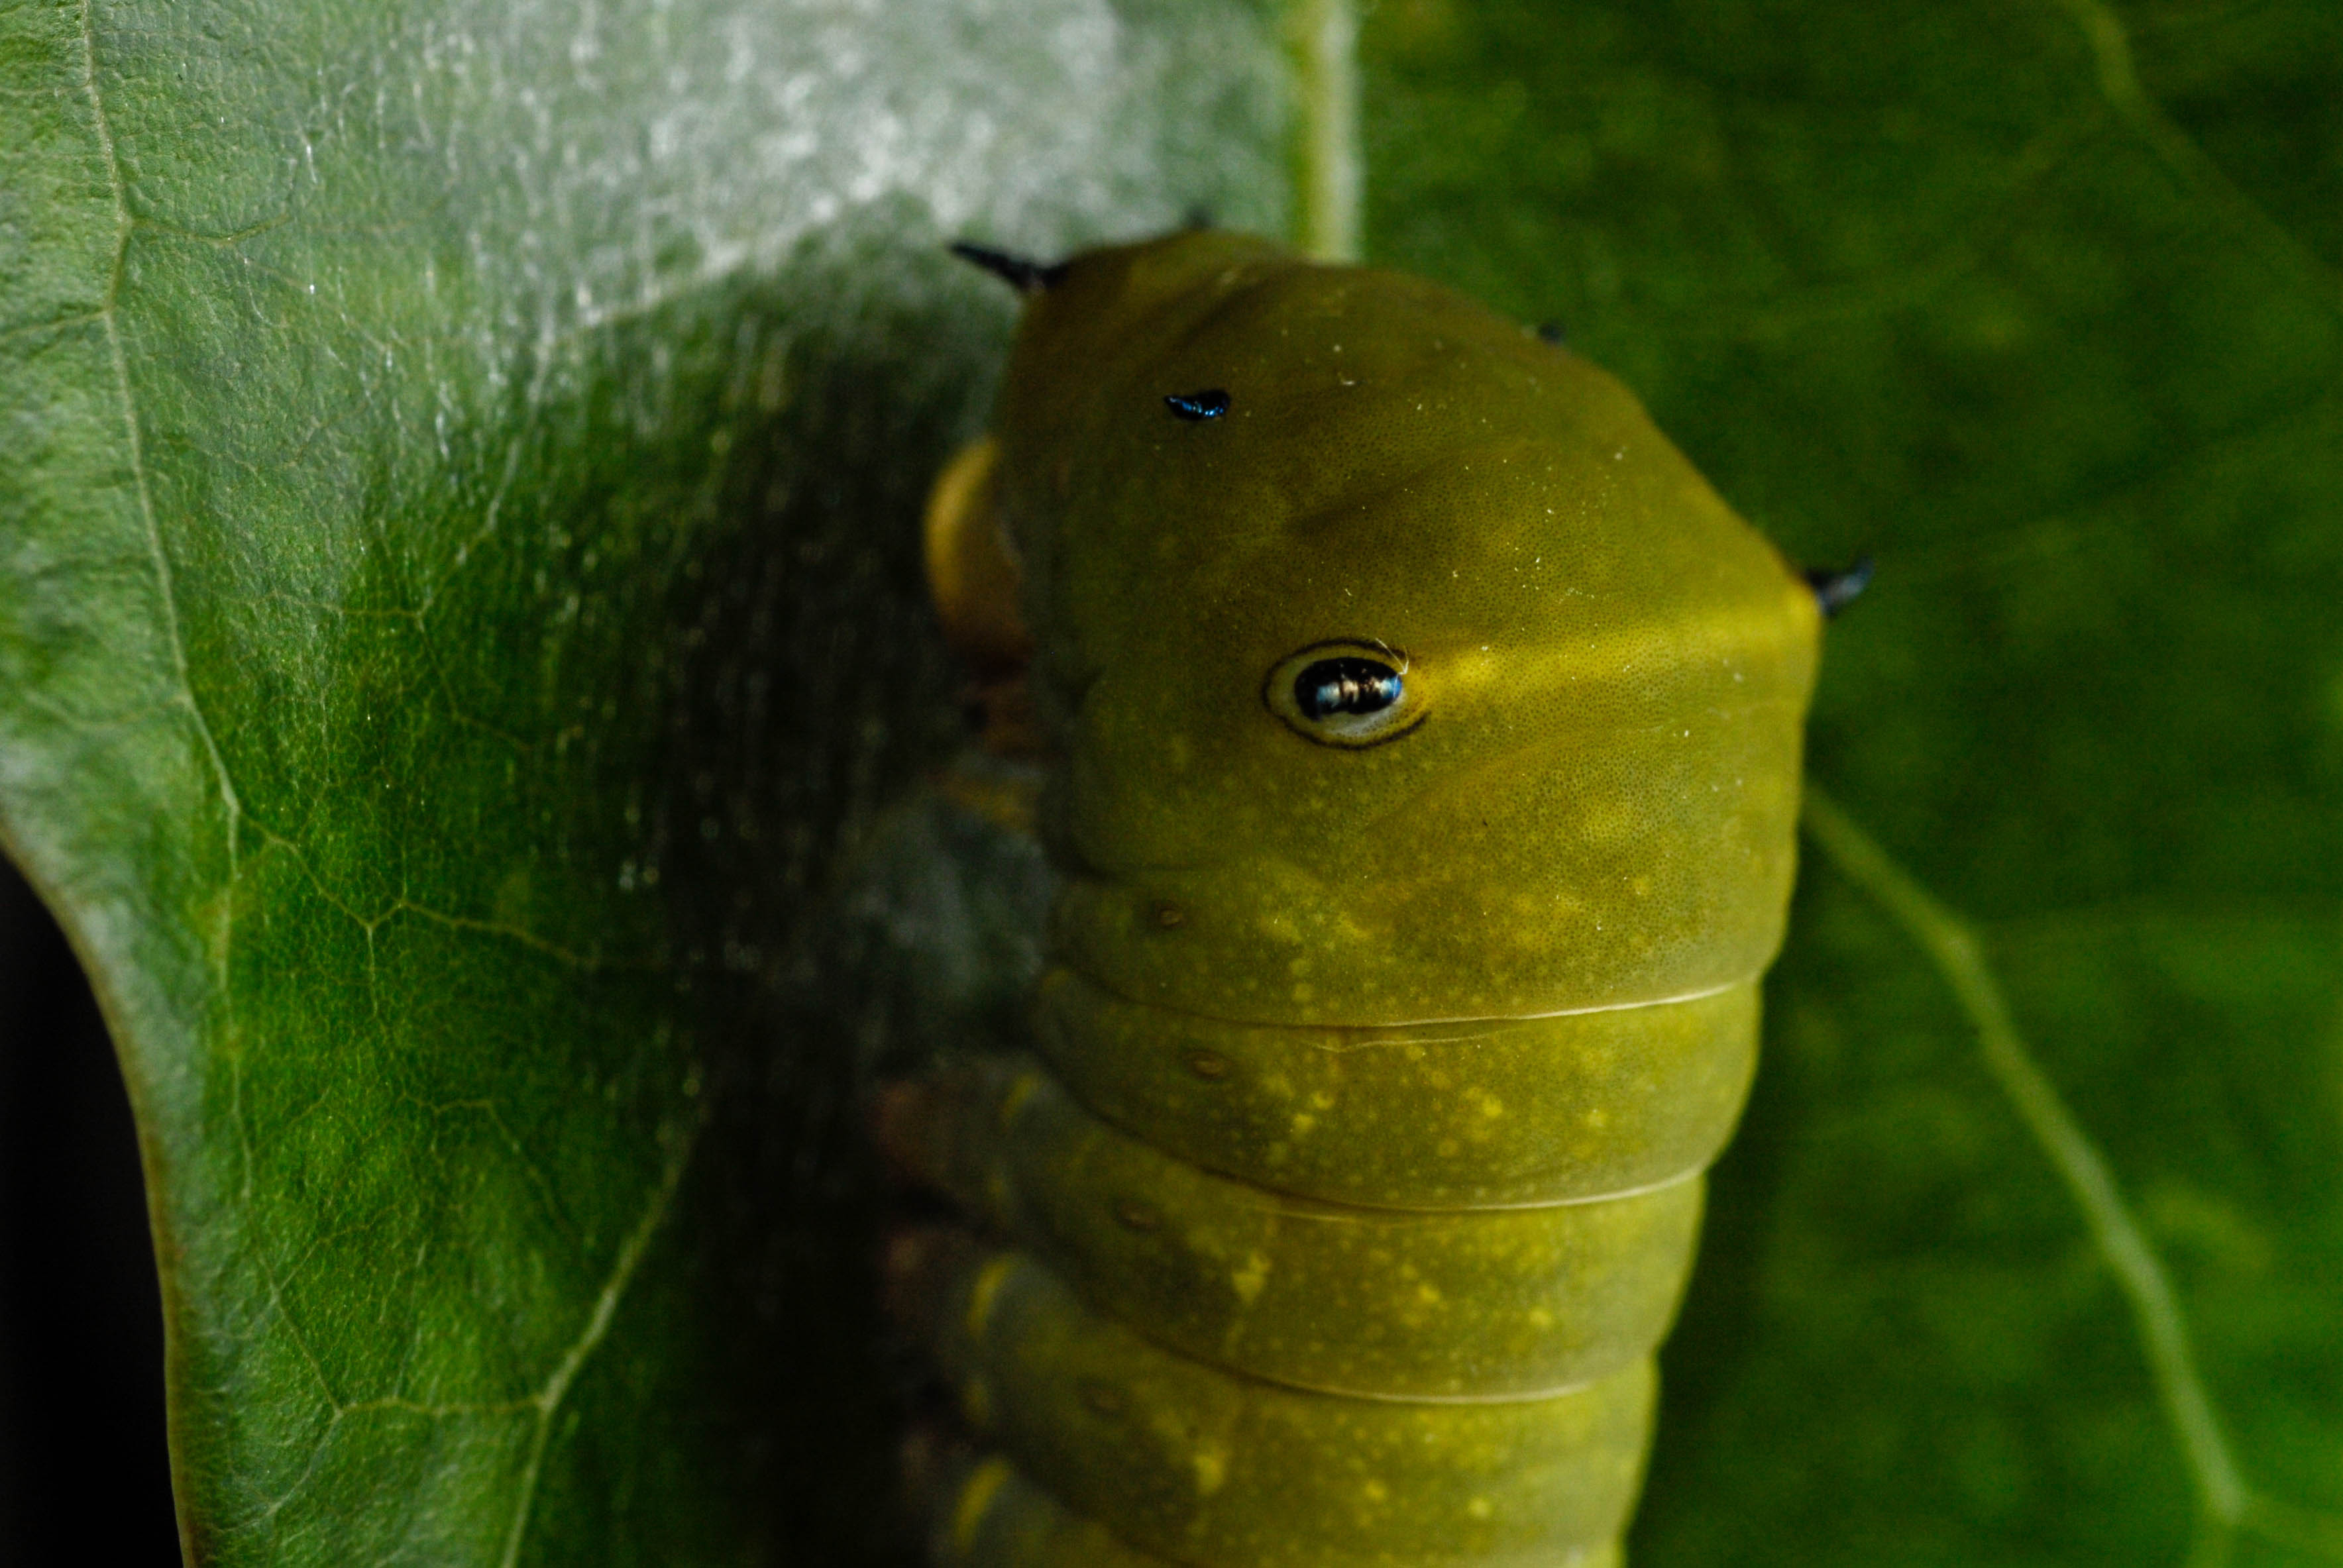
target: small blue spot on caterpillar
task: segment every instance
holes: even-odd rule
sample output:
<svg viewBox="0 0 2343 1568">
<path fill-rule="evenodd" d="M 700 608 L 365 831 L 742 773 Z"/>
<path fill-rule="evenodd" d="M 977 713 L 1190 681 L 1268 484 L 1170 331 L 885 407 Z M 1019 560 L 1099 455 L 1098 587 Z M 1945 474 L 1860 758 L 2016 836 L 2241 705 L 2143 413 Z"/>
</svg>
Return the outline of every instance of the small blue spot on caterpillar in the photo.
<svg viewBox="0 0 2343 1568">
<path fill-rule="evenodd" d="M 1218 418 L 1230 407 L 1230 397 L 1224 389 L 1212 388 L 1191 393 L 1165 395 L 1163 401 L 1176 417 L 1188 421 L 1204 421 Z"/>
</svg>

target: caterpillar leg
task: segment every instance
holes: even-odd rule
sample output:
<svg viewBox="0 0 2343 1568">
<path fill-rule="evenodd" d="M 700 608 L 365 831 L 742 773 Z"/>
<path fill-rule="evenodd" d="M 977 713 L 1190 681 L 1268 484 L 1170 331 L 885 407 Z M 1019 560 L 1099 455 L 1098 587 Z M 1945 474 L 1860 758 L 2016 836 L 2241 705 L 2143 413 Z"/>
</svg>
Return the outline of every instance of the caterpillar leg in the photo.
<svg viewBox="0 0 2343 1568">
<path fill-rule="evenodd" d="M 1096 1522 L 1078 1516 L 1024 1477 L 1009 1459 L 995 1453 L 964 1469 L 940 1519 L 931 1542 L 931 1560 L 937 1568 L 1173 1568 L 1165 1561 L 1129 1547 Z"/>
</svg>

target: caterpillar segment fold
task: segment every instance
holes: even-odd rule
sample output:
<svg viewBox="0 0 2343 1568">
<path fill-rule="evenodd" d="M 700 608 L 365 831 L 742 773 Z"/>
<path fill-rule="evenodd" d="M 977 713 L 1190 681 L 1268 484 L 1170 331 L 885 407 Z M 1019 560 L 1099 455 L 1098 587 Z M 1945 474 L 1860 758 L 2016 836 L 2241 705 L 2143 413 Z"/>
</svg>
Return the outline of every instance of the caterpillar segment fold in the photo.
<svg viewBox="0 0 2343 1568">
<path fill-rule="evenodd" d="M 991 435 L 939 481 L 928 536 L 940 615 L 980 680 L 1021 691 L 1029 740 L 1049 769 L 1037 828 L 1061 876 L 1027 1050 L 946 1061 L 887 1092 L 880 1135 L 896 1161 L 954 1205 L 957 1226 L 899 1238 L 890 1271 L 895 1304 L 954 1393 L 970 1452 L 930 1493 L 933 1560 L 954 1568 L 1616 1568 L 1652 1430 L 1654 1352 L 1674 1314 L 1695 1244 L 1704 1171 L 1732 1131 L 1755 1065 L 1759 977 L 1779 945 L 1794 865 L 1801 730 L 1831 585 L 1812 586 L 1738 519 L 1604 373 L 1436 285 L 1384 272 L 1314 265 L 1242 235 L 1194 233 L 1001 271 L 1026 297 Z"/>
<path fill-rule="evenodd" d="M 933 1540 L 932 1560 L 941 1568 L 1171 1568 L 1170 1561 L 1131 1549 L 1091 1521 L 1074 1514 L 1047 1493 L 1026 1480 L 1009 1461 L 997 1456 L 966 1472 L 945 1524 Z M 1536 1568 L 1620 1568 L 1624 1558 L 1615 1544 L 1540 1558 Z"/>
<path fill-rule="evenodd" d="M 1240 1563 L 1269 1568 L 1359 1568 L 1390 1563 L 1532 1568 L 1597 1550 L 1615 1539 L 1632 1505 L 1648 1432 L 1654 1382 L 1647 1358 L 1578 1389 L 1537 1399 L 1444 1404 L 1339 1398 L 1242 1377 L 1167 1350 L 1094 1309 L 1051 1270 L 1022 1251 L 977 1250 L 940 1293 L 931 1342 L 961 1396 L 963 1415 L 977 1438 L 998 1444 L 1030 1483 L 1139 1552 L 1176 1563 Z"/>
<path fill-rule="evenodd" d="M 1697 1171 L 1640 1191 L 1578 1201 L 1483 1210 L 1371 1209 L 1292 1196 L 1212 1173 L 1100 1121 L 1036 1064 L 1002 1061 L 931 1081 L 957 1102 L 922 1114 L 937 1161 L 930 1179 L 989 1229 L 1042 1258 L 1099 1310 L 1179 1353 L 1263 1381 L 1371 1399 L 1466 1402 L 1540 1398 L 1598 1381 L 1652 1353 L 1673 1314 L 1689 1268 L 1702 1200 Z"/>
<path fill-rule="evenodd" d="M 1103 1119 L 1193 1164 L 1274 1190 L 1332 1202 L 1392 1208 L 1474 1209 L 1585 1200 L 1667 1184 L 1707 1167 L 1725 1144 L 1745 1102 L 1756 1064 L 1760 993 L 1752 980 L 1670 1005 L 1393 1028 L 1248 1025 L 1128 1001 L 1062 968 L 1042 977 L 1035 1008 L 1035 1047 L 1055 1077 Z"/>
</svg>

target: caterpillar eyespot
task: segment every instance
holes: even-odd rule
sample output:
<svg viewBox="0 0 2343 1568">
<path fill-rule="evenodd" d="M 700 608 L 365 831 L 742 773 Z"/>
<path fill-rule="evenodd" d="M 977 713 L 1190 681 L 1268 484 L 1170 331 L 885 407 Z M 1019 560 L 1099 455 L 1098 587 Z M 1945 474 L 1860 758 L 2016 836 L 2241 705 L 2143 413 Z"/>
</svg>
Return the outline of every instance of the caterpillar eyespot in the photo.
<svg viewBox="0 0 2343 1568">
<path fill-rule="evenodd" d="M 1728 508 L 1602 370 L 1429 281 L 1313 264 L 1245 236 L 1192 232 L 1041 265 L 976 254 L 1027 297 L 990 437 L 938 484 L 928 534 L 943 622 L 999 689 L 1020 684 L 1051 774 L 1047 841 L 1061 868 L 1030 1040 L 1015 1054 L 960 1056 L 889 1091 L 882 1138 L 895 1162 L 954 1202 L 961 1223 L 898 1256 L 890 1293 L 959 1394 L 968 1460 L 936 1493 L 933 1558 L 945 1568 L 1344 1568 L 1614 1565 L 1652 1427 L 1654 1356 L 1690 1268 L 1706 1168 L 1731 1132 L 1754 1070 L 1760 977 L 1780 943 L 1794 860 L 1801 734 L 1825 612 L 1852 595 L 1855 575 L 1801 576 Z M 1162 411 L 1217 427 L 1207 439 L 1170 437 Z M 1244 417 L 1212 380 L 1243 367 Z"/>
<path fill-rule="evenodd" d="M 1379 642 L 1337 641 L 1312 645 L 1286 658 L 1270 671 L 1261 689 L 1263 704 L 1295 733 L 1322 745 L 1356 749 L 1379 745 L 1413 732 L 1427 717 L 1423 701 L 1408 685 L 1409 660 Z"/>
</svg>

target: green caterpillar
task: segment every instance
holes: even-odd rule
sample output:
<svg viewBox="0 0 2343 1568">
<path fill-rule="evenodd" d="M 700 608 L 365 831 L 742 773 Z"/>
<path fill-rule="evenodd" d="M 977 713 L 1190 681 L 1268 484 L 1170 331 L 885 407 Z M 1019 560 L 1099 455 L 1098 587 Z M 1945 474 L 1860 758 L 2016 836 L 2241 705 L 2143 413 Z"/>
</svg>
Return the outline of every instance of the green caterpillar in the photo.
<svg viewBox="0 0 2343 1568">
<path fill-rule="evenodd" d="M 1779 946 L 1794 867 L 1801 734 L 1831 582 L 1808 583 L 1717 498 L 1618 383 L 1574 355 L 1428 281 L 1305 262 L 1262 240 L 1199 231 L 1041 266 L 970 249 L 1028 295 L 992 436 L 952 465 L 930 506 L 931 563 L 947 626 L 997 683 L 1021 668 L 1049 769 L 1040 829 L 1062 874 L 1031 1056 L 939 1070 L 898 1099 L 888 1138 L 901 1158 L 954 1197 L 985 1233 L 928 1249 L 906 1293 L 980 1446 L 936 1508 L 934 1557 L 952 1568 L 1555 1568 L 1616 1563 L 1650 1439 L 1655 1355 L 1694 1250 L 1704 1170 L 1731 1132 L 1755 1066 L 1759 977 Z M 995 701 L 997 734 L 1027 727 L 1015 702 Z"/>
</svg>

